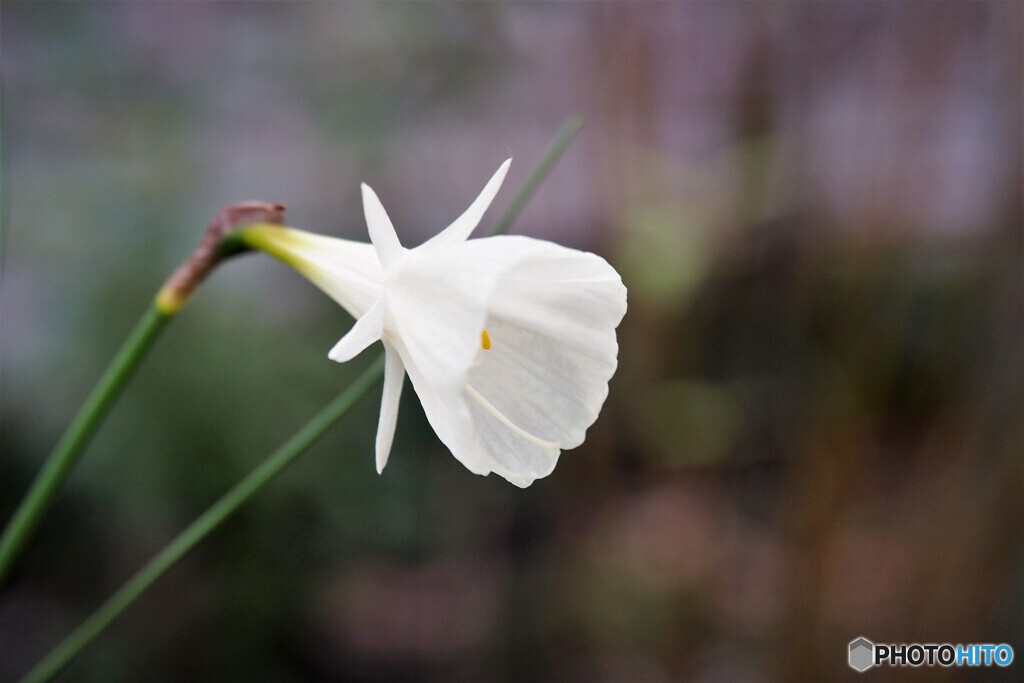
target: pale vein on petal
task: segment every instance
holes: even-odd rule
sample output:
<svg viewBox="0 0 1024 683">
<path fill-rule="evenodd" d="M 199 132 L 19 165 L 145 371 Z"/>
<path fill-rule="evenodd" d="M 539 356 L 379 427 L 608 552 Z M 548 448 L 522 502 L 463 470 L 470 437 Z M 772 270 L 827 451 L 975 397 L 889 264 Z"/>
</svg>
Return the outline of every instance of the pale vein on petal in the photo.
<svg viewBox="0 0 1024 683">
<path fill-rule="evenodd" d="M 469 384 L 465 384 L 466 392 L 484 408 L 489 413 L 505 426 L 526 440 L 550 452 L 555 453 L 560 450 L 558 443 L 543 440 L 532 434 L 522 429 L 510 420 Z"/>
</svg>

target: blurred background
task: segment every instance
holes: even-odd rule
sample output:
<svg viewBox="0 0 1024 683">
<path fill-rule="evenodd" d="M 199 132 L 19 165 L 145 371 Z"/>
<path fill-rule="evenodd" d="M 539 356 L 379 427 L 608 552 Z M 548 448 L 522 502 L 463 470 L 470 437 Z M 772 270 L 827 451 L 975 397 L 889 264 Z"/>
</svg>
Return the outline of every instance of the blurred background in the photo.
<svg viewBox="0 0 1024 683">
<path fill-rule="evenodd" d="M 371 456 L 380 393 L 373 392 L 319 444 L 134 606 L 63 675 L 66 681 L 850 681 L 846 644 L 861 634 L 876 642 L 1008 642 L 1024 657 L 1024 471 L 1024 318 L 1022 314 L 1022 5 L 1011 3 L 345 3 L 5 3 L 1 6 L 4 201 L 0 360 L 0 519 L 6 520 L 79 404 L 169 271 L 188 254 L 219 207 L 247 198 L 284 202 L 295 227 L 363 240 L 360 181 L 376 188 L 406 244 L 416 244 L 458 216 L 504 157 L 515 156 L 512 172 L 482 228 L 496 220 L 568 116 L 584 114 L 587 125 L 512 230 L 603 254 L 622 274 L 631 294 L 611 396 L 586 442 L 529 490 L 470 474 L 439 445 L 411 391 L 404 394 L 395 449 L 382 477 Z M 352 322 L 337 306 L 282 265 L 254 255 L 222 267 L 160 340 L 74 473 L 0 597 L 0 680 L 19 676 L 180 530 L 345 386 L 366 363 L 331 364 L 325 354 Z M 1018 661 L 1009 670 L 887 669 L 868 673 L 877 680 L 1020 680 Z"/>
</svg>

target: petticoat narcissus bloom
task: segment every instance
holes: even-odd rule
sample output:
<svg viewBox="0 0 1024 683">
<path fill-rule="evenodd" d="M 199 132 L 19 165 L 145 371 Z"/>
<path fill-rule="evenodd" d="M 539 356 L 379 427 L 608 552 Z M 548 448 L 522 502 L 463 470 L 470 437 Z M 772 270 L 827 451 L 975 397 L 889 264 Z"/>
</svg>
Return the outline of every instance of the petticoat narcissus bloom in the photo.
<svg viewBox="0 0 1024 683">
<path fill-rule="evenodd" d="M 451 452 L 467 469 L 482 476 L 494 472 L 521 488 L 551 473 L 562 450 L 578 447 L 598 415 L 617 365 L 616 329 L 626 310 L 626 290 L 618 273 L 602 257 L 525 236 L 497 236 L 468 240 L 497 192 L 511 163 L 504 162 L 469 208 L 447 228 L 415 249 L 403 248 L 380 201 L 371 188 L 362 184 L 363 204 L 371 245 L 267 225 L 255 225 L 242 231 L 243 241 L 288 263 L 345 308 L 357 322 L 329 353 L 329 359 L 344 363 L 380 339 L 386 352 L 383 393 L 376 443 L 376 470 L 383 471 L 392 445 L 404 375 L 408 373 L 431 426 Z"/>
</svg>

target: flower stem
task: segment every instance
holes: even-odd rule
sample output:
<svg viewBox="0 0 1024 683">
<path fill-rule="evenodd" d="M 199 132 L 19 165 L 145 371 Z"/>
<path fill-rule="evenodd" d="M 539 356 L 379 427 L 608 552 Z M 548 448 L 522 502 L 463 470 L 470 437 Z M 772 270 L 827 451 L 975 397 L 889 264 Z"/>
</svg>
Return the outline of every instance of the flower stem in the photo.
<svg viewBox="0 0 1024 683">
<path fill-rule="evenodd" d="M 45 683 L 58 673 L 78 654 L 107 628 L 109 624 L 180 560 L 296 459 L 339 419 L 369 390 L 382 375 L 384 366 L 382 353 L 353 383 L 250 474 L 237 484 L 172 541 L 29 672 L 19 683 Z M 583 118 L 575 116 L 566 123 L 526 183 L 495 225 L 492 234 L 499 234 L 507 230 L 581 127 Z"/>
<path fill-rule="evenodd" d="M 519 192 L 514 198 L 493 228 L 491 234 L 502 234 L 506 233 L 547 175 L 582 127 L 584 121 L 582 116 L 574 115 L 562 127 L 540 162 L 536 167 Z"/>
<path fill-rule="evenodd" d="M 249 201 L 227 206 L 218 213 L 208 227 L 202 241 L 189 257 L 170 276 L 136 326 L 125 341 L 65 432 L 16 510 L 0 538 L 0 587 L 7 577 L 14 563 L 43 515 L 130 378 L 168 320 L 174 316 L 189 299 L 201 282 L 224 260 L 245 250 L 233 237 L 233 232 L 238 226 L 253 222 L 283 224 L 284 205 L 259 201 Z"/>
<path fill-rule="evenodd" d="M 22 683 L 41 683 L 49 680 L 94 639 L 122 612 L 168 570 L 241 507 L 244 503 L 310 447 L 328 428 L 348 411 L 379 380 L 383 370 L 382 355 L 343 392 L 333 400 L 266 460 L 231 489 L 181 533 L 137 573 L 44 659 L 22 679 Z"/>
<path fill-rule="evenodd" d="M 18 555 L 56 493 L 64 482 L 110 408 L 171 315 L 162 311 L 154 304 L 149 307 L 128 337 L 60 440 L 16 511 L 0 539 L 0 585 L 6 577 Z"/>
</svg>

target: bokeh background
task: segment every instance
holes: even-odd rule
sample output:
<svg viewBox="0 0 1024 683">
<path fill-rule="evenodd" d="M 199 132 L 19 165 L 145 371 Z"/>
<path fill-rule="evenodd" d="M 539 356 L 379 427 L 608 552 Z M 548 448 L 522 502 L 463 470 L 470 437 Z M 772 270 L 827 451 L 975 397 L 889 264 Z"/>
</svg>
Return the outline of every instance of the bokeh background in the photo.
<svg viewBox="0 0 1024 683">
<path fill-rule="evenodd" d="M 846 664 L 846 644 L 860 634 L 879 642 L 1009 642 L 1024 657 L 1022 205 L 1022 5 L 1014 3 L 377 3 L 5 2 L 1 8 L 4 184 L 0 372 L 0 519 L 6 519 L 84 396 L 168 272 L 186 256 L 220 206 L 246 198 L 285 202 L 292 226 L 363 240 L 359 181 L 374 184 L 406 244 L 415 244 L 457 217 L 506 155 L 516 161 L 485 226 L 505 207 L 569 115 L 584 114 L 586 126 L 513 229 L 600 253 L 620 270 L 631 294 L 609 401 L 583 447 L 564 455 L 554 474 L 525 491 L 466 472 L 433 436 L 411 391 L 404 394 L 396 446 L 383 477 L 374 472 L 372 449 L 379 393 L 373 392 L 317 446 L 143 598 L 63 675 L 65 681 L 859 681 Z M 325 354 L 351 323 L 338 307 L 280 264 L 256 255 L 222 267 L 164 335 L 85 456 L 0 597 L 0 680 L 23 672 L 174 535 L 346 385 L 367 359 L 339 367 Z M 1020 680 L 1020 662 L 1008 670 L 893 669 L 868 673 L 877 680 Z"/>
</svg>

